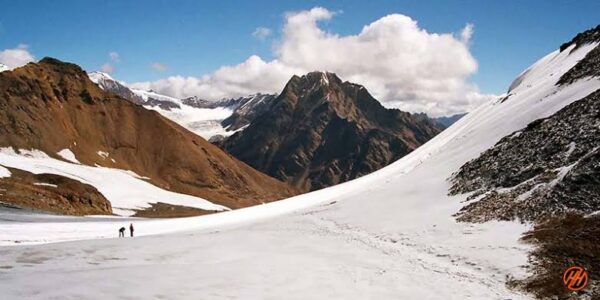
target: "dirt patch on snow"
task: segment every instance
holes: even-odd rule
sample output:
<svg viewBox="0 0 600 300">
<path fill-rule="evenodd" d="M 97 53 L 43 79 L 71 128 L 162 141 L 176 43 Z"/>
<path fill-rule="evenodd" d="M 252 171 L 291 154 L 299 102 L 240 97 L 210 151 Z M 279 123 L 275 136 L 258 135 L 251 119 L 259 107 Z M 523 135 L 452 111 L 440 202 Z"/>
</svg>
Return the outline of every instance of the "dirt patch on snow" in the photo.
<svg viewBox="0 0 600 300">
<path fill-rule="evenodd" d="M 138 210 L 134 216 L 136 217 L 155 218 L 167 218 L 186 217 L 190 217 L 210 214 L 218 212 L 216 211 L 211 211 L 190 207 L 175 205 L 160 202 L 154 204 L 149 208 L 142 210 Z"/>
</svg>

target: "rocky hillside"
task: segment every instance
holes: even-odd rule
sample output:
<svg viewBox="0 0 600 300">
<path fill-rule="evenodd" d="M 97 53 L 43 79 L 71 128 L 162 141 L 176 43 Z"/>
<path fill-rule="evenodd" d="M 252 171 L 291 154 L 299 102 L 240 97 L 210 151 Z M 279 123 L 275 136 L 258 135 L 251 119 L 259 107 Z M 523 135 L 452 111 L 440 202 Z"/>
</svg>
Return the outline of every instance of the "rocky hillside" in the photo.
<svg viewBox="0 0 600 300">
<path fill-rule="evenodd" d="M 115 80 L 107 74 L 102 72 L 92 72 L 88 74 L 89 78 L 101 88 L 105 91 L 113 93 L 119 96 L 136 104 L 144 104 L 145 100 L 140 96 L 136 94 L 126 86 Z"/>
<path fill-rule="evenodd" d="M 305 191 L 319 189 L 353 179 L 372 172 L 385 166 L 410 152 L 437 134 L 441 129 L 439 125 L 398 110 L 385 108 L 360 85 L 342 81 L 333 73 L 313 72 L 301 77 L 295 75 L 286 85 L 282 93 L 266 106 L 267 110 L 262 113 L 244 130 L 233 135 L 222 142 L 221 146 L 235 157 L 272 176 L 291 183 Z"/>
<path fill-rule="evenodd" d="M 527 127 L 500 140 L 495 146 L 461 167 L 452 179 L 451 194 L 474 192 L 469 198 L 471 202 L 458 213 L 459 220 L 480 222 L 495 219 L 508 220 L 537 221 L 569 212 L 587 214 L 600 210 L 600 90 L 596 91 L 567 106 L 550 117 L 532 122 Z M 600 76 L 600 46 L 596 46 L 572 67 L 564 72 L 557 81 L 555 88 L 560 90 L 579 81 L 585 82 Z M 572 41 L 561 46 L 560 51 L 573 51 L 584 45 L 591 45 L 600 41 L 600 26 L 577 35 Z M 519 79 L 511 87 L 511 91 L 522 84 Z"/>
<path fill-rule="evenodd" d="M 134 171 L 156 186 L 175 192 L 201 197 L 232 208 L 244 207 L 289 196 L 295 193 L 289 186 L 265 175 L 238 161 L 218 148 L 157 113 L 125 100 L 115 94 L 105 92 L 92 82 L 80 67 L 50 58 L 46 58 L 37 63 L 31 63 L 15 70 L 0 73 L 0 147 L 12 147 L 16 149 L 38 149 L 57 159 L 64 159 L 56 153 L 64 149 L 70 149 L 82 164 L 92 166 L 96 165 Z"/>
<path fill-rule="evenodd" d="M 45 211 L 64 214 L 75 215 L 91 215 L 112 214 L 112 210 L 111 203 L 94 187 L 76 180 L 53 174 L 34 174 L 21 170 L 9 168 L 10 176 L 0 177 L 0 201 L 17 205 L 23 207 L 36 208 Z"/>
<path fill-rule="evenodd" d="M 163 99 L 167 97 L 160 95 L 155 95 L 151 92 L 139 91 L 135 91 L 126 86 L 114 79 L 109 75 L 105 73 L 96 71 L 88 74 L 89 78 L 102 89 L 107 92 L 113 93 L 133 103 L 153 107 L 157 106 L 163 109 L 168 110 L 175 108 L 180 108 L 180 105 L 170 99 Z"/>
<path fill-rule="evenodd" d="M 476 192 L 469 198 L 477 200 L 464 207 L 458 215 L 460 220 L 469 221 L 487 221 L 492 219 L 511 220 L 535 220 L 572 211 L 586 214 L 600 210 L 600 90 L 566 107 L 551 117 L 533 122 L 524 129 L 504 138 L 476 159 L 464 165 L 453 179 L 452 194 L 471 192 Z"/>
</svg>

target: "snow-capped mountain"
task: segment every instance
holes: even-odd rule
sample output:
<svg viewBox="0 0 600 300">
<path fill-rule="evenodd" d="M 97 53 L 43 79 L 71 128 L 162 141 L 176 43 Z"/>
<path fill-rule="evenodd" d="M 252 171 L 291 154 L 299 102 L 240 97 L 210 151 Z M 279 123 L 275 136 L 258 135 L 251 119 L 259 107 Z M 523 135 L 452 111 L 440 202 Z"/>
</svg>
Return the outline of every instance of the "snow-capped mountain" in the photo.
<svg viewBox="0 0 600 300">
<path fill-rule="evenodd" d="M 10 69 L 9 68 L 9 67 L 1 63 L 0 64 L 0 72 L 2 72 Z"/>
<path fill-rule="evenodd" d="M 290 187 L 251 168 L 196 135 L 158 114 L 101 89 L 86 77 L 86 73 L 77 65 L 45 57 L 37 63 L 31 63 L 0 76 L 0 173 L 1 201 L 61 213 L 80 214 L 105 214 L 132 215 L 140 212 L 155 216 L 162 208 L 164 213 L 173 216 L 173 212 L 180 210 L 179 216 L 190 215 L 190 210 L 181 207 L 190 207 L 195 215 L 258 204 L 292 195 L 294 191 Z"/>
<path fill-rule="evenodd" d="M 218 105 L 208 105 L 214 103 L 206 101 L 207 105 L 194 105 L 201 102 L 195 98 L 185 99 L 183 100 L 157 93 L 153 91 L 146 91 L 127 87 L 126 85 L 114 79 L 108 74 L 101 72 L 90 72 L 88 75 L 93 82 L 99 85 L 102 89 L 116 94 L 131 102 L 141 105 L 148 109 L 154 110 L 198 135 L 208 139 L 215 135 L 226 136 L 234 133 L 226 131 L 221 124 L 222 120 L 228 117 L 233 113 L 234 107 Z"/>
</svg>

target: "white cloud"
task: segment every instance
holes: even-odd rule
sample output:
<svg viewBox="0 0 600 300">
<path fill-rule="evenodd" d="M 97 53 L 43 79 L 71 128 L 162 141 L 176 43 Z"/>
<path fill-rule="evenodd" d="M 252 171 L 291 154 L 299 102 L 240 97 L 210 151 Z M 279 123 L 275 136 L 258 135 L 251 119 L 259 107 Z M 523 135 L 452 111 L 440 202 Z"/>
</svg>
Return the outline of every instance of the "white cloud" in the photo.
<svg viewBox="0 0 600 300">
<path fill-rule="evenodd" d="M 385 16 L 363 27 L 358 34 L 345 36 L 325 31 L 319 27 L 319 22 L 333 18 L 335 13 L 319 6 L 310 10 L 286 14 L 282 36 L 274 46 L 274 60 L 266 61 L 254 55 L 238 65 L 221 67 L 213 73 L 198 77 L 173 76 L 158 81 L 132 84 L 139 88 L 149 88 L 176 97 L 198 96 L 209 99 L 216 99 L 224 97 L 235 97 L 257 92 L 280 92 L 289 78 L 294 74 L 300 75 L 316 70 L 335 72 L 341 79 L 364 85 L 379 100 L 386 106 L 414 112 L 425 112 L 436 116 L 468 111 L 493 96 L 481 94 L 476 86 L 468 78 L 477 71 L 477 63 L 469 51 L 469 44 L 473 31 L 473 25 L 468 23 L 460 33 L 431 33 L 419 27 L 416 21 L 405 15 L 395 14 Z"/>
<path fill-rule="evenodd" d="M 474 25 L 471 23 L 467 23 L 466 25 L 461 32 L 460 37 L 461 35 L 461 41 L 464 43 L 468 43 L 470 40 L 473 34 L 474 30 Z"/>
<path fill-rule="evenodd" d="M 115 53 L 114 51 L 109 53 L 109 57 L 112 62 L 119 62 L 120 60 L 120 56 L 116 51 Z"/>
<path fill-rule="evenodd" d="M 168 68 L 168 66 L 164 64 L 156 62 L 150 65 L 151 68 L 160 72 L 166 71 Z"/>
<path fill-rule="evenodd" d="M 115 69 L 113 65 L 109 63 L 106 63 L 101 66 L 101 71 L 105 73 L 110 73 L 114 72 Z"/>
<path fill-rule="evenodd" d="M 15 48 L 7 49 L 0 51 L 0 63 L 1 63 L 9 67 L 9 69 L 13 69 L 24 65 L 35 60 L 34 56 L 30 53 L 26 44 L 20 44 Z"/>
<path fill-rule="evenodd" d="M 252 34 L 252 35 L 257 38 L 261 40 L 263 40 L 268 37 L 272 33 L 271 29 L 264 27 L 259 27 L 254 30 Z"/>
</svg>

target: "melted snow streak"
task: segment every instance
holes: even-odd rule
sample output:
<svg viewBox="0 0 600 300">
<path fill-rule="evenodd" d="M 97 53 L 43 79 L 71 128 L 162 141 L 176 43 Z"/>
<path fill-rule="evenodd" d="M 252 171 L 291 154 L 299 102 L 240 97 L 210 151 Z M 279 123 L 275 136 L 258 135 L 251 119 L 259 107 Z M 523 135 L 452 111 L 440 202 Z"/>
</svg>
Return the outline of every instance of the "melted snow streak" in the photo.
<svg viewBox="0 0 600 300">
<path fill-rule="evenodd" d="M 529 248 L 517 241 L 528 226 L 506 222 L 490 222 L 483 224 L 458 223 L 451 216 L 462 208 L 466 195 L 448 196 L 449 178 L 452 173 L 509 134 L 522 129 L 533 120 L 550 116 L 570 103 L 587 95 L 600 86 L 597 80 L 579 81 L 557 90 L 553 83 L 590 50 L 584 45 L 574 51 L 554 52 L 533 66 L 505 100 L 486 103 L 457 122 L 427 143 L 393 164 L 369 175 L 335 186 L 273 203 L 200 217 L 162 220 L 133 220 L 137 235 L 149 237 L 117 240 L 117 229 L 130 223 L 130 219 L 50 218 L 33 215 L 13 217 L 2 225 L 2 244 L 7 245 L 78 240 L 84 241 L 36 246 L 2 248 L 1 265 L 11 269 L 1 275 L 0 287 L 5 297 L 140 298 L 197 298 L 199 294 L 212 298 L 275 298 L 298 299 L 314 298 L 441 299 L 518 299 L 524 296 L 506 288 L 506 276 L 523 276 Z"/>
</svg>

